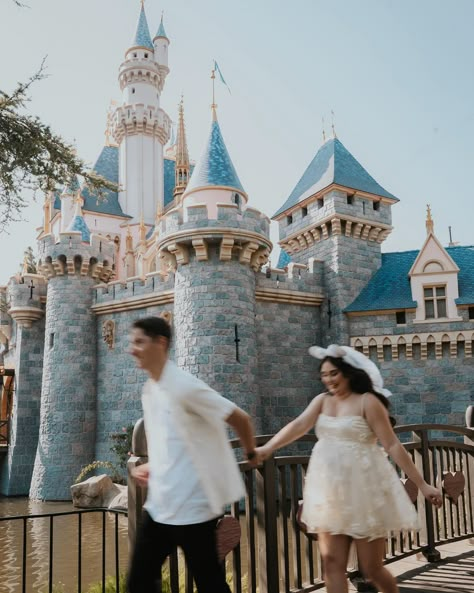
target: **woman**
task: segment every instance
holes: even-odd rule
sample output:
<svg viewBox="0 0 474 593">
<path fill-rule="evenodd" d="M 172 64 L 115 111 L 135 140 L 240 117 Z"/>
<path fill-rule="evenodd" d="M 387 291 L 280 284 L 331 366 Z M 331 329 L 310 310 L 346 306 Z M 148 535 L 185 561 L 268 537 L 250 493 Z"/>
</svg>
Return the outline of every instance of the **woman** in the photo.
<svg viewBox="0 0 474 593">
<path fill-rule="evenodd" d="M 441 492 L 425 482 L 404 448 L 394 433 L 388 411 L 388 391 L 383 388 L 383 380 L 377 366 L 362 354 L 349 347 L 331 345 L 327 349 L 312 347 L 309 351 L 311 355 L 321 360 L 320 375 L 327 391 L 315 397 L 303 413 L 283 428 L 264 445 L 256 449 L 259 462 L 265 460 L 276 450 L 294 441 L 305 434 L 314 426 L 318 439 L 311 456 L 304 486 L 302 519 L 309 533 L 318 533 L 319 548 L 323 561 L 327 593 L 344 593 L 348 591 L 346 573 L 348 555 L 351 541 L 355 542 L 360 567 L 364 575 L 383 593 L 396 593 L 398 589 L 395 579 L 383 566 L 385 538 L 389 532 L 418 529 L 417 514 L 394 469 L 377 443 L 378 440 L 390 456 L 434 506 L 440 506 L 442 502 Z"/>
</svg>

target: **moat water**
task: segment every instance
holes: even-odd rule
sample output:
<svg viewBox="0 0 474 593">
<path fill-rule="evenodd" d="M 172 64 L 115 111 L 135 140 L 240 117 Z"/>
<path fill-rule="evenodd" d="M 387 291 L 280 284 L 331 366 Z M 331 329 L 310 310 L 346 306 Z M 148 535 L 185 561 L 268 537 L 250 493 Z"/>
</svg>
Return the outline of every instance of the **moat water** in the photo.
<svg viewBox="0 0 474 593">
<path fill-rule="evenodd" d="M 78 515 L 56 517 L 53 522 L 53 593 L 78 593 Z M 50 549 L 50 518 L 28 519 L 27 526 L 26 570 L 26 593 L 48 593 L 50 563 L 49 559 Z M 23 520 L 11 521 L 0 521 L 0 593 L 22 593 L 23 531 Z M 102 513 L 87 513 L 82 516 L 82 544 L 81 593 L 88 593 L 93 585 L 102 582 Z M 0 498 L 0 517 L 56 513 L 75 510 L 71 503 L 63 502 L 44 502 L 32 501 L 26 498 Z M 106 513 L 106 574 L 115 576 L 115 515 Z M 118 520 L 119 530 L 119 548 L 120 572 L 126 573 L 128 559 L 127 516 L 120 515 Z"/>
</svg>

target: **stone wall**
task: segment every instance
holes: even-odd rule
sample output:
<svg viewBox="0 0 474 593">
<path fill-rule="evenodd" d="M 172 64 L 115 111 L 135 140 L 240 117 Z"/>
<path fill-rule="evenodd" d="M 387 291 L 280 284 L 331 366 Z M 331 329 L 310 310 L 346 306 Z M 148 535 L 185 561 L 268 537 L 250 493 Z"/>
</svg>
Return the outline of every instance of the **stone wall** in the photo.
<svg viewBox="0 0 474 593">
<path fill-rule="evenodd" d="M 5 358 L 6 365 L 15 367 L 13 403 L 10 431 L 10 442 L 8 456 L 3 462 L 0 474 L 0 494 L 9 496 L 20 495 L 28 495 L 38 441 L 41 387 L 43 367 L 44 329 L 44 319 L 34 323 L 31 328 L 23 328 L 13 325 L 12 340 L 10 344 L 10 352 Z"/>
</svg>

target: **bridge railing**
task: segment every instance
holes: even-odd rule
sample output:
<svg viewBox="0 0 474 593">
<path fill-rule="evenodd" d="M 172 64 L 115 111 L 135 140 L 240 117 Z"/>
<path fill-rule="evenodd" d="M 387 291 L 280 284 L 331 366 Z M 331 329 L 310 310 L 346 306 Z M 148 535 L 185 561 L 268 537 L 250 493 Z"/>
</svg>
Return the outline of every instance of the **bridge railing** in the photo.
<svg viewBox="0 0 474 593">
<path fill-rule="evenodd" d="M 229 512 L 239 519 L 242 531 L 241 543 L 226 559 L 226 569 L 234 593 L 269 593 L 297 591 L 304 593 L 324 587 L 322 564 L 317 541 L 305 535 L 298 524 L 298 507 L 311 450 L 316 440 L 315 435 L 306 435 L 291 447 L 267 460 L 261 467 L 252 470 L 246 462 L 240 463 L 247 491 L 245 499 L 233 505 Z M 419 532 L 395 534 L 387 539 L 385 560 L 386 564 L 420 552 L 430 561 L 440 560 L 437 545 L 474 537 L 474 429 L 455 426 L 431 424 L 399 426 L 395 429 L 409 454 L 427 482 L 439 486 L 443 491 L 443 505 L 438 511 L 428 503 L 410 480 L 397 468 L 400 477 L 417 510 L 421 527 Z M 177 553 L 165 569 L 170 572 L 171 591 L 192 593 L 192 580 L 184 565 L 184 559 Z M 131 546 L 141 513 L 141 506 L 146 493 L 129 480 L 129 535 Z M 135 430 L 134 441 L 139 444 L 129 462 L 129 471 L 134 465 L 146 462 L 146 443 L 143 427 L 140 420 Z M 350 561 L 350 576 L 359 579 L 358 591 L 371 590 L 364 583 L 357 571 L 357 559 L 353 556 Z M 258 445 L 266 442 L 272 435 L 257 436 Z M 233 441 L 234 448 L 239 449 L 239 441 Z M 132 508 L 130 501 L 136 501 Z"/>
</svg>

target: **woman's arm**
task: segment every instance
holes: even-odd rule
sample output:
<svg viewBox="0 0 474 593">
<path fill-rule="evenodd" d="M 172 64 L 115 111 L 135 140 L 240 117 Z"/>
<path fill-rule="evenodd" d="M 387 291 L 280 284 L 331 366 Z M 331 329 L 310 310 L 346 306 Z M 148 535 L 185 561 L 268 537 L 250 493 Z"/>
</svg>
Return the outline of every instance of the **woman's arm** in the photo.
<svg viewBox="0 0 474 593">
<path fill-rule="evenodd" d="M 379 400 L 372 394 L 368 393 L 361 397 L 365 397 L 365 415 L 368 423 L 387 453 L 404 472 L 415 484 L 429 501 L 436 506 L 441 506 L 442 500 L 442 495 L 439 490 L 426 483 L 423 477 L 419 472 L 406 450 L 397 437 L 392 428 L 387 410 Z"/>
<path fill-rule="evenodd" d="M 326 394 L 324 393 L 315 397 L 303 412 L 297 418 L 286 425 L 263 446 L 257 447 L 256 452 L 258 457 L 258 461 L 261 462 L 268 458 L 274 451 L 291 443 L 308 432 L 309 429 L 314 426 L 322 407 L 322 402 Z"/>
</svg>

